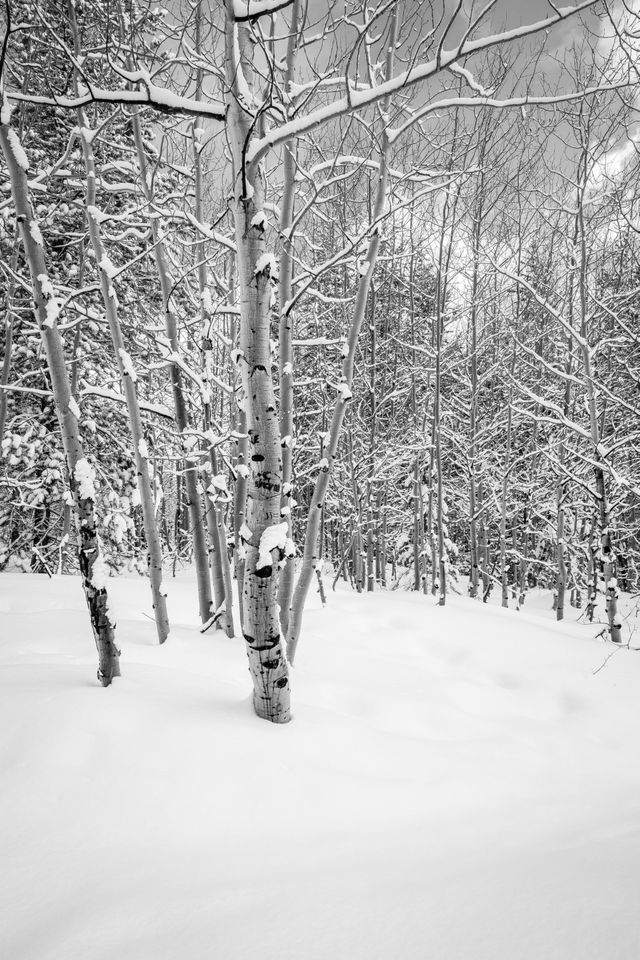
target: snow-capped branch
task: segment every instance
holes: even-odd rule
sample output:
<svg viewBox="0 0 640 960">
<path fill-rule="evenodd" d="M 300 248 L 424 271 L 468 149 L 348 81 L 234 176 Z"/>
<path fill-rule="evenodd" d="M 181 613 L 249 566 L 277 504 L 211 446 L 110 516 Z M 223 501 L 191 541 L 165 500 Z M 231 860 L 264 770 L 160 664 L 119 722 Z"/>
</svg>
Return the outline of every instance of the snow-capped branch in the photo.
<svg viewBox="0 0 640 960">
<path fill-rule="evenodd" d="M 595 5 L 598 0 L 584 0 L 573 7 L 557 7 L 553 16 L 497 34 L 463 42 L 453 49 L 439 51 L 438 56 L 426 62 L 416 65 L 382 83 L 362 89 L 349 88 L 347 95 L 329 104 L 274 128 L 251 144 L 246 153 L 247 162 L 255 162 L 262 158 L 271 148 L 310 131 L 337 117 L 362 110 L 400 92 L 427 80 L 464 58 L 499 45 L 539 33 L 570 17 Z"/>
<path fill-rule="evenodd" d="M 216 102 L 210 103 L 179 95 L 170 90 L 158 86 L 147 81 L 140 90 L 112 90 L 92 86 L 81 92 L 76 97 L 40 95 L 8 90 L 5 94 L 9 100 L 35 104 L 55 106 L 66 109 L 76 110 L 95 102 L 107 103 L 113 105 L 142 106 L 150 106 L 163 113 L 204 116 L 224 122 L 226 114 L 224 106 Z"/>
<path fill-rule="evenodd" d="M 273 14 L 278 11 L 292 5 L 293 0 L 234 0 L 233 7 L 235 20 L 239 22 L 254 20 L 266 15 Z"/>
</svg>

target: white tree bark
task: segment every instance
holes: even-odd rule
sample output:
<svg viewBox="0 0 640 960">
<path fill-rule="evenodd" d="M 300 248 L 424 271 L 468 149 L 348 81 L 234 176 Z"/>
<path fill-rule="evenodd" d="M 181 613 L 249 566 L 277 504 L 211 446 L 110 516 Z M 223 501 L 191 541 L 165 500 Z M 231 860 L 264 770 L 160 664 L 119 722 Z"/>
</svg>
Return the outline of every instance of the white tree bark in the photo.
<svg viewBox="0 0 640 960">
<path fill-rule="evenodd" d="M 282 463 L 279 426 L 271 368 L 270 339 L 270 311 L 272 300 L 272 275 L 275 271 L 275 259 L 267 252 L 264 223 L 264 183 L 260 165 L 245 163 L 245 150 L 251 136 L 253 118 L 251 114 L 253 79 L 251 42 L 245 25 L 234 21 L 232 0 L 226 0 L 227 10 L 226 53 L 228 95 L 227 130 L 233 161 L 234 185 L 234 211 L 241 318 L 239 364 L 244 389 L 249 440 L 249 470 L 246 515 L 242 534 L 245 557 L 243 584 L 243 631 L 253 686 L 253 702 L 257 716 L 279 723 L 290 721 L 290 695 L 288 670 L 280 629 L 277 599 L 279 563 L 285 552 L 277 545 L 264 556 L 272 528 L 281 526 Z"/>
<path fill-rule="evenodd" d="M 36 315 L 48 365 L 57 416 L 60 424 L 71 488 L 74 499 L 78 534 L 80 571 L 98 654 L 98 679 L 103 686 L 108 686 L 116 676 L 120 676 L 119 653 L 115 643 L 115 625 L 110 618 L 107 591 L 103 584 L 104 570 L 99 568 L 97 561 L 101 561 L 95 509 L 95 500 L 90 467 L 84 453 L 76 413 L 77 406 L 71 393 L 62 340 L 57 325 L 57 303 L 47 268 L 40 230 L 31 207 L 24 155 L 16 133 L 9 125 L 9 110 L 5 99 L 0 124 L 0 145 L 8 168 L 14 205 L 31 277 Z"/>
<path fill-rule="evenodd" d="M 211 616 L 212 604 L 211 583 L 208 564 L 207 546 L 203 512 L 195 467 L 187 463 L 184 473 L 196 572 L 201 622 L 207 622 Z M 159 229 L 157 219 L 153 217 L 151 224 L 153 243 L 153 252 L 161 288 L 167 337 L 172 353 L 179 355 L 179 345 L 177 320 L 171 304 L 172 286 L 163 239 Z M 182 373 L 177 362 L 170 362 L 170 371 L 176 423 L 179 434 L 184 435 L 189 425 L 187 405 L 182 382 Z M 135 109 L 132 113 L 132 123 L 143 191 L 148 204 L 153 200 L 153 194 L 148 161 L 145 153 L 139 116 Z"/>
<path fill-rule="evenodd" d="M 77 112 L 86 172 L 86 207 L 89 238 L 99 272 L 101 296 L 108 324 L 118 371 L 128 413 L 147 550 L 147 564 L 150 581 L 154 614 L 159 644 L 164 643 L 170 631 L 166 602 L 166 596 L 162 582 L 162 548 L 155 513 L 155 504 L 149 469 L 147 447 L 135 382 L 129 364 L 125 363 L 126 351 L 118 310 L 118 301 L 113 279 L 109 276 L 100 223 L 101 217 L 97 207 L 96 184 L 96 165 L 90 126 L 86 112 L 82 106 Z M 81 48 L 74 7 L 70 2 L 69 14 L 76 56 L 80 56 Z"/>
</svg>

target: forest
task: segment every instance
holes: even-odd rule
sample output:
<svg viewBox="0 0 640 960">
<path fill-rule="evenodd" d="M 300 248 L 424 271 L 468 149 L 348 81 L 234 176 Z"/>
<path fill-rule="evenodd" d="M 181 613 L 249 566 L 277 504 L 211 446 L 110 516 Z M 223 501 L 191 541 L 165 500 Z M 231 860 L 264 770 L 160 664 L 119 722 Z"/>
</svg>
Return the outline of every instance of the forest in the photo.
<svg viewBox="0 0 640 960">
<path fill-rule="evenodd" d="M 636 960 L 640 927 L 624 896 L 638 885 L 640 775 L 637 771 L 640 576 L 640 5 L 632 0 L 252 0 L 0 0 L 0 763 L 4 781 L 0 794 L 0 952 L 15 960 L 199 960 L 219 954 L 230 960 L 347 960 Z"/>
<path fill-rule="evenodd" d="M 606 607 L 610 640 L 622 642 L 617 593 L 638 587 L 638 352 L 637 29 L 631 8 L 585 2 L 488 34 L 505 13 L 496 2 L 473 6 L 473 16 L 437 3 L 404 5 L 277 2 L 187 3 L 166 9 L 146 2 L 7 2 L 2 60 L 3 195 L 0 225 L 2 288 L 0 569 L 81 574 L 104 686 L 119 674 L 118 647 L 108 609 L 108 577 L 124 569 L 148 575 L 160 644 L 171 629 L 166 584 L 176 566 L 194 565 L 199 616 L 208 629 L 244 634 L 259 715 L 277 722 L 290 718 L 288 667 L 298 647 L 307 593 L 341 577 L 359 592 L 401 587 L 435 595 L 442 606 L 452 591 L 521 608 L 531 587 L 549 586 L 559 620 L 567 606 Z M 233 621 L 233 588 L 238 594 L 240 623 Z"/>
</svg>

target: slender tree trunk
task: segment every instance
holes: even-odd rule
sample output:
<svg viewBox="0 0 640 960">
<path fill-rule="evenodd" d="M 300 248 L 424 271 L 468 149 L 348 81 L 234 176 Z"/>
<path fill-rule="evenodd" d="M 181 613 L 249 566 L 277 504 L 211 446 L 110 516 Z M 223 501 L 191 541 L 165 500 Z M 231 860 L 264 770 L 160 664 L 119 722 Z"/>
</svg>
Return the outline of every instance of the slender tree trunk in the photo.
<svg viewBox="0 0 640 960">
<path fill-rule="evenodd" d="M 0 143 L 10 177 L 12 195 L 30 273 L 38 325 L 43 343 L 53 391 L 54 401 L 63 439 L 70 484 L 74 499 L 77 519 L 80 571 L 98 654 L 98 680 L 106 687 L 120 674 L 119 653 L 115 643 L 115 626 L 109 615 L 105 564 L 100 554 L 95 507 L 95 494 L 92 469 L 84 454 L 77 416 L 77 405 L 71 393 L 62 340 L 57 325 L 58 306 L 53 286 L 48 274 L 39 226 L 32 212 L 26 172 L 28 168 L 17 135 L 3 119 L 0 123 Z M 6 99 L 3 103 L 3 115 L 9 113 Z"/>
<path fill-rule="evenodd" d="M 233 163 L 234 185 L 234 212 L 241 319 L 240 348 L 237 359 L 241 372 L 246 401 L 250 456 L 246 518 L 241 533 L 246 553 L 243 590 L 243 630 L 254 689 L 253 702 L 257 715 L 271 721 L 282 723 L 290 720 L 290 695 L 288 669 L 281 636 L 277 600 L 279 563 L 287 551 L 287 524 L 281 522 L 282 466 L 280 435 L 271 370 L 270 339 L 270 314 L 274 258 L 267 253 L 264 223 L 264 182 L 261 166 L 245 164 L 245 146 L 251 136 L 252 118 L 246 109 L 245 98 L 254 85 L 251 44 L 246 26 L 234 21 L 233 0 L 226 0 L 227 14 L 226 55 L 228 94 L 227 128 Z"/>
<path fill-rule="evenodd" d="M 293 258 L 294 253 L 292 231 L 294 212 L 296 157 L 297 140 L 293 139 L 283 144 L 283 193 L 280 208 L 280 231 L 282 239 L 279 267 L 280 289 L 279 346 L 279 419 L 282 448 L 283 481 L 281 503 L 284 520 L 287 524 L 288 536 L 292 537 L 292 515 L 294 418 L 293 315 L 289 305 L 292 296 Z M 295 577 L 295 563 L 292 555 L 286 558 L 280 576 L 278 595 L 282 633 L 286 637 L 289 624 L 290 609 Z M 288 94 L 294 81 L 298 36 L 300 25 L 300 0 L 293 0 L 290 10 L 291 18 L 286 58 L 285 90 Z"/>
<path fill-rule="evenodd" d="M 190 521 L 199 600 L 200 621 L 205 622 L 211 617 L 212 600 L 205 527 L 197 476 L 196 468 L 187 462 L 184 473 L 185 488 Z M 160 282 L 165 320 L 166 334 L 172 354 L 178 356 L 180 350 L 176 317 L 171 304 L 172 287 L 163 238 L 156 218 L 151 219 L 154 258 Z M 170 370 L 176 425 L 182 439 L 189 426 L 187 404 L 182 381 L 182 373 L 177 362 L 170 361 Z M 132 122 L 143 192 L 148 204 L 153 201 L 153 187 L 143 141 L 141 123 L 136 109 L 132 113 Z"/>
<path fill-rule="evenodd" d="M 313 574 L 316 557 L 318 535 L 322 508 L 337 454 L 338 444 L 347 404 L 352 396 L 353 372 L 357 342 L 361 327 L 364 320 L 369 292 L 376 264 L 380 242 L 380 226 L 376 225 L 371 234 L 366 257 L 367 266 L 359 281 L 353 317 L 347 341 L 346 355 L 343 359 L 341 380 L 338 397 L 332 417 L 327 448 L 326 465 L 320 469 L 313 492 L 306 529 L 303 556 L 300 572 L 293 595 L 287 640 L 287 652 L 289 660 L 293 664 L 300 636 L 304 605 Z M 382 129 L 379 176 L 374 207 L 374 221 L 382 215 L 387 194 L 389 143 L 386 125 Z M 386 63 L 386 75 L 390 77 L 392 73 L 397 21 L 397 7 L 393 9 Z M 389 109 L 389 97 L 382 102 L 380 111 L 383 123 Z"/>
<path fill-rule="evenodd" d="M 4 436 L 6 423 L 8 399 L 8 391 L 4 387 L 8 385 L 11 366 L 13 337 L 13 299 L 15 291 L 15 281 L 11 275 L 6 287 L 5 302 L 5 335 L 3 361 L 0 373 L 0 447 Z M 11 271 L 15 272 L 17 264 L 18 241 L 16 237 L 11 259 Z"/>
<path fill-rule="evenodd" d="M 80 108 L 77 112 L 86 172 L 86 207 L 89 238 L 99 272 L 101 295 L 128 414 L 147 549 L 147 562 L 158 641 L 164 643 L 170 630 L 162 578 L 162 548 L 155 515 L 155 506 L 148 461 L 148 452 L 135 383 L 136 374 L 126 350 L 118 313 L 118 303 L 111 265 L 103 244 L 101 227 L 102 213 L 97 207 L 96 184 L 96 168 L 92 134 L 86 112 Z M 81 48 L 74 7 L 71 2 L 68 8 L 76 56 L 79 56 Z"/>
<path fill-rule="evenodd" d="M 578 214 L 580 245 L 579 295 L 580 299 L 581 331 L 578 343 L 581 351 L 586 387 L 586 398 L 589 417 L 593 454 L 600 541 L 600 557 L 604 566 L 606 608 L 610 638 L 613 642 L 620 643 L 622 639 L 620 618 L 618 611 L 618 591 L 615 573 L 615 556 L 612 543 L 610 521 L 610 506 L 601 450 L 601 426 L 598 415 L 596 387 L 592 367 L 592 353 L 587 340 L 588 324 L 587 255 L 587 242 L 584 221 L 584 188 L 580 189 L 578 199 Z M 597 563 L 594 559 L 594 585 L 597 590 Z"/>
<path fill-rule="evenodd" d="M 211 572 L 216 612 L 224 606 L 225 617 L 216 621 L 215 628 L 224 628 L 229 638 L 234 636 L 233 617 L 233 599 L 223 511 L 220 501 L 223 493 L 215 483 L 218 473 L 215 447 L 209 445 L 209 465 L 212 479 L 205 492 L 205 509 L 209 543 Z M 205 246 L 200 231 L 194 246 L 202 328 L 203 378 L 208 393 L 203 406 L 203 425 L 205 437 L 210 435 L 213 426 L 212 407 L 213 403 L 212 388 L 213 345 L 210 334 L 212 319 L 210 315 L 211 300 L 208 288 Z M 194 209 L 196 220 L 204 224 L 203 182 L 202 156 L 204 129 L 200 121 L 196 120 L 193 127 Z M 195 45 L 197 54 L 201 57 L 201 0 L 197 0 Z M 196 69 L 196 98 L 201 99 L 203 75 L 202 67 Z"/>
</svg>

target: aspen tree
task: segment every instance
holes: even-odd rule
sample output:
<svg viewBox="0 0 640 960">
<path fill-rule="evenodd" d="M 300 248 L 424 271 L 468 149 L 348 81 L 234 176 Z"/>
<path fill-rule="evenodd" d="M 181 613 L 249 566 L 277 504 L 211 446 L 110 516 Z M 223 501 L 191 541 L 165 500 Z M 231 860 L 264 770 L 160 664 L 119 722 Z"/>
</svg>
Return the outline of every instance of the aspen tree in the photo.
<svg viewBox="0 0 640 960">
<path fill-rule="evenodd" d="M 169 364 L 176 425 L 179 433 L 183 439 L 189 424 L 188 410 L 183 381 L 183 375 L 177 360 L 180 350 L 178 324 L 172 301 L 172 285 L 164 239 L 155 216 L 151 221 L 151 231 L 153 242 L 153 254 L 160 284 L 167 341 L 171 351 Z M 211 582 L 208 565 L 206 534 L 201 499 L 195 467 L 186 462 L 184 473 L 184 480 L 189 514 L 198 592 L 200 618 L 203 623 L 207 623 L 212 613 Z M 143 194 L 148 205 L 153 203 L 153 180 L 144 145 L 142 127 L 137 109 L 132 110 L 132 126 Z"/>
<path fill-rule="evenodd" d="M 47 269 L 41 231 L 31 205 L 27 178 L 28 160 L 15 131 L 10 124 L 10 106 L 3 95 L 0 122 L 0 143 L 9 175 L 17 222 L 22 239 L 32 285 L 37 322 L 47 361 L 56 410 L 63 439 L 70 485 L 74 501 L 77 525 L 79 566 L 98 655 L 98 679 L 103 686 L 109 686 L 114 678 L 120 676 L 119 653 L 115 643 L 115 625 L 110 615 L 106 585 L 107 573 L 106 565 L 101 556 L 95 507 L 94 472 L 85 455 L 79 429 L 77 400 L 72 396 L 66 365 L 63 342 L 57 326 L 59 303 Z"/>
<path fill-rule="evenodd" d="M 86 203 L 88 234 L 98 269 L 102 301 L 109 327 L 117 367 L 123 392 L 125 396 L 134 455 L 147 549 L 147 561 L 158 640 L 162 644 L 167 638 L 170 630 L 162 579 L 162 549 L 155 514 L 155 505 L 149 469 L 149 453 L 144 431 L 136 386 L 137 374 L 126 348 L 119 317 L 117 296 L 113 273 L 114 269 L 105 249 L 100 225 L 105 216 L 97 206 L 96 183 L 97 172 L 93 140 L 95 133 L 91 128 L 85 109 L 80 107 L 77 112 L 79 130 L 86 172 Z M 76 59 L 81 56 L 81 45 L 74 4 L 69 2 L 68 13 Z"/>
</svg>

